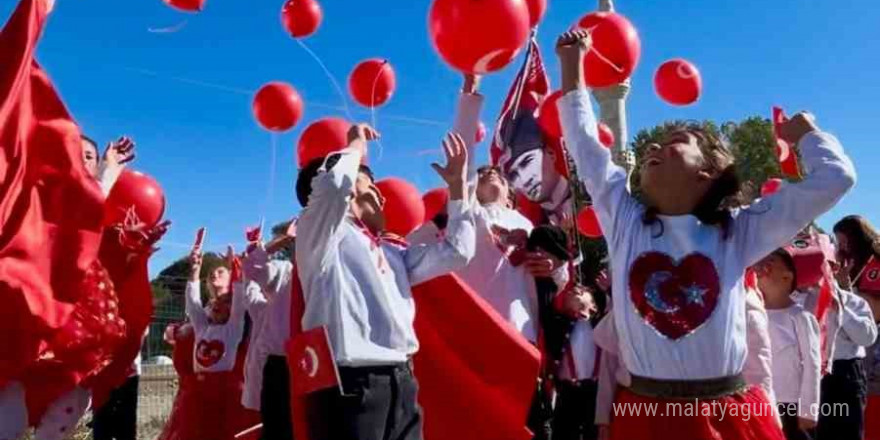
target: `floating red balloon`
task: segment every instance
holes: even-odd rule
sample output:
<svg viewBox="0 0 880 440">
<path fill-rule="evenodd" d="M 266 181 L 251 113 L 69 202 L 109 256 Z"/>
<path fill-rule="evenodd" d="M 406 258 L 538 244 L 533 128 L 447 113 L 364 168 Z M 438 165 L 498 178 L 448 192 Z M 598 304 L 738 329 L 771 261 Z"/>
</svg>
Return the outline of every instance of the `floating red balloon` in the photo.
<svg viewBox="0 0 880 440">
<path fill-rule="evenodd" d="M 263 128 L 273 131 L 285 131 L 298 124 L 303 112 L 303 104 L 299 93 L 289 84 L 282 82 L 271 82 L 261 87 L 255 96 L 252 105 L 254 116 Z"/>
<path fill-rule="evenodd" d="M 314 159 L 326 157 L 329 154 L 343 149 L 348 145 L 347 134 L 351 124 L 344 119 L 333 117 L 321 119 L 312 123 L 304 130 L 299 139 L 297 146 L 297 154 L 298 164 L 301 169 Z"/>
<path fill-rule="evenodd" d="M 163 0 L 166 4 L 174 8 L 182 11 L 191 12 L 198 12 L 202 10 L 204 6 L 205 0 Z"/>
<path fill-rule="evenodd" d="M 349 90 L 354 100 L 365 107 L 374 107 L 383 105 L 391 97 L 395 90 L 396 86 L 396 78 L 394 70 L 390 63 L 386 60 L 375 58 L 363 61 L 354 68 L 349 77 Z"/>
<path fill-rule="evenodd" d="M 539 24 L 543 17 L 546 11 L 547 7 L 547 0 L 526 0 L 527 5 L 530 19 L 530 27 L 533 28 Z"/>
<path fill-rule="evenodd" d="M 553 138 L 558 138 L 562 136 L 562 131 L 557 104 L 558 100 L 563 96 L 562 90 L 551 93 L 540 104 L 538 112 L 538 123 L 546 136 Z"/>
<path fill-rule="evenodd" d="M 479 143 L 483 141 L 484 140 L 487 133 L 487 129 L 485 125 L 481 120 L 478 125 L 478 129 L 475 136 L 475 143 Z"/>
<path fill-rule="evenodd" d="M 691 63 L 683 59 L 673 59 L 662 64 L 655 73 L 654 82 L 656 93 L 665 101 L 674 105 L 688 105 L 697 101 L 701 93 L 702 85 L 701 76 L 697 68 Z"/>
<path fill-rule="evenodd" d="M 761 196 L 766 197 L 773 194 L 777 192 L 781 189 L 784 180 L 777 178 L 771 178 L 764 182 L 761 188 Z"/>
<path fill-rule="evenodd" d="M 578 27 L 588 30 L 592 29 L 592 48 L 586 56 L 584 60 L 585 69 L 584 78 L 587 85 L 594 88 L 606 87 L 622 83 L 630 77 L 639 61 L 641 50 L 640 40 L 637 32 L 633 25 L 624 16 L 611 12 L 593 12 L 582 17 L 578 23 Z"/>
<path fill-rule="evenodd" d="M 385 230 L 405 238 L 425 221 L 425 208 L 417 188 L 403 179 L 392 177 L 375 182 L 377 187 L 385 199 L 383 210 L 386 224 Z"/>
<path fill-rule="evenodd" d="M 151 227 L 156 225 L 162 217 L 165 207 L 165 197 L 160 185 L 151 177 L 141 172 L 124 169 L 112 188 L 105 202 L 104 217 L 104 225 L 107 226 L 124 223 L 132 211 L 139 222 Z"/>
<path fill-rule="evenodd" d="M 592 206 L 587 206 L 582 208 L 577 217 L 577 230 L 583 235 L 592 238 L 597 238 L 602 237 L 602 231 L 595 211 Z"/>
<path fill-rule="evenodd" d="M 598 125 L 598 135 L 599 141 L 603 146 L 607 148 L 611 148 L 614 144 L 615 140 L 615 136 L 611 129 L 605 123 L 599 122 Z"/>
<path fill-rule="evenodd" d="M 288 0 L 283 6 L 281 14 L 282 23 L 293 38 L 301 38 L 308 37 L 316 31 L 322 22 L 323 16 L 322 10 L 317 0 Z"/>
<path fill-rule="evenodd" d="M 429 13 L 429 34 L 433 45 L 443 59 L 455 69 L 467 73 L 486 73 L 496 71 L 507 65 L 516 55 L 529 38 L 529 9 L 523 0 L 434 0 Z"/>
<path fill-rule="evenodd" d="M 422 196 L 422 200 L 425 210 L 425 216 L 424 214 L 425 221 L 430 221 L 438 214 L 443 211 L 444 211 L 449 198 L 449 192 L 447 188 L 435 188 L 427 192 Z"/>
</svg>

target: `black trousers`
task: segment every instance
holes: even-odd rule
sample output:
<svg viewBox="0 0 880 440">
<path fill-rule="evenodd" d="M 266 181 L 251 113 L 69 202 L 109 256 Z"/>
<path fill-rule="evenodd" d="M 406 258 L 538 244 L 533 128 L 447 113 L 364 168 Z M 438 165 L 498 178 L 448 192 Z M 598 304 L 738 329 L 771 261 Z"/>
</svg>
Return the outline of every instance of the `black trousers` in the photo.
<svg viewBox="0 0 880 440">
<path fill-rule="evenodd" d="M 290 401 L 290 380 L 287 359 L 283 356 L 269 355 L 263 370 L 263 380 L 260 397 L 261 403 L 261 416 L 263 424 L 262 440 L 293 440 L 293 432 Z"/>
<path fill-rule="evenodd" d="M 556 403 L 552 424 L 552 440 L 596 440 L 598 436 L 598 429 L 595 425 L 595 417 L 597 390 L 597 382 L 592 380 L 585 380 L 581 382 L 559 381 L 556 388 L 557 392 Z"/>
<path fill-rule="evenodd" d="M 783 432 L 787 440 L 812 440 L 812 436 L 806 431 L 800 429 L 798 425 L 797 409 L 798 409 L 797 403 L 778 403 L 778 409 L 781 417 Z"/>
<path fill-rule="evenodd" d="M 98 440 L 136 440 L 139 376 L 131 376 L 122 385 L 112 391 L 107 403 L 94 412 L 92 421 L 93 439 Z"/>
<path fill-rule="evenodd" d="M 820 413 L 816 435 L 819 440 L 861 440 L 864 432 L 864 414 L 867 397 L 867 383 L 862 359 L 850 359 L 833 361 L 832 374 L 824 376 L 821 382 L 821 399 L 823 411 Z"/>
<path fill-rule="evenodd" d="M 543 389 L 542 382 L 543 379 L 539 379 L 536 383 L 536 391 L 533 397 L 528 417 L 527 424 L 528 429 L 533 433 L 532 440 L 551 440 L 553 427 L 553 413 L 552 402 Z"/>
<path fill-rule="evenodd" d="M 422 411 L 417 401 L 418 384 L 409 364 L 396 366 L 349 368 L 339 367 L 343 390 L 342 394 L 335 388 L 316 392 L 308 397 L 307 405 L 309 429 L 311 440 L 422 440 Z"/>
</svg>

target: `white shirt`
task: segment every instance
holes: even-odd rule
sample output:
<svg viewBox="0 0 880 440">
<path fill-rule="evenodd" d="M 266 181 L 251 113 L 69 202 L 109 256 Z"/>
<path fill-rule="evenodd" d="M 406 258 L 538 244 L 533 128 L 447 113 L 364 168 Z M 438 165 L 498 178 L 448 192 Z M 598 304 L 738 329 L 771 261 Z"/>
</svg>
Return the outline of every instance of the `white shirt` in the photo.
<svg viewBox="0 0 880 440">
<path fill-rule="evenodd" d="M 763 301 L 758 292 L 750 291 L 746 297 L 747 347 L 748 351 L 742 374 L 748 384 L 761 386 L 768 396 L 771 403 L 775 403 L 772 374 L 772 353 L 767 312 L 764 307 Z"/>
<path fill-rule="evenodd" d="M 787 242 L 811 221 L 832 207 L 855 183 L 854 167 L 835 138 L 825 133 L 806 134 L 799 144 L 807 174 L 803 182 L 791 185 L 747 208 L 734 211 L 730 238 L 723 239 L 720 228 L 703 224 L 692 215 L 658 217 L 661 224 L 644 225 L 642 221 L 645 207 L 627 192 L 627 173 L 611 161 L 611 153 L 598 142 L 596 121 L 588 94 L 584 89 L 567 93 L 558 103 L 566 144 L 593 202 L 609 248 L 613 285 L 614 317 L 621 340 L 621 359 L 631 374 L 658 379 L 694 380 L 736 375 L 742 371 L 746 355 L 745 289 L 743 283 L 745 269 Z"/>
<path fill-rule="evenodd" d="M 268 302 L 259 285 L 252 281 L 247 283 L 246 291 L 247 303 L 247 311 L 252 323 L 244 369 L 244 385 L 241 403 L 246 409 L 260 410 L 260 399 L 263 377 L 263 370 L 267 356 L 260 343 L 265 337 L 265 321 Z"/>
<path fill-rule="evenodd" d="M 594 329 L 588 320 L 581 319 L 576 321 L 569 337 L 567 350 L 564 354 L 560 367 L 559 376 L 561 379 L 572 380 L 579 380 L 595 379 L 597 367 L 596 362 L 598 353 L 596 344 L 594 340 Z M 572 372 L 572 364 L 575 368 Z"/>
<path fill-rule="evenodd" d="M 828 326 L 826 332 L 833 341 L 833 360 L 863 359 L 866 355 L 865 347 L 871 346 L 877 338 L 878 330 L 871 310 L 866 300 L 852 292 L 838 288 L 836 289 L 838 295 L 835 299 L 835 306 L 829 309 L 827 319 Z"/>
<path fill-rule="evenodd" d="M 234 367 L 237 355 L 238 346 L 242 339 L 245 321 L 244 320 L 246 295 L 243 284 L 239 282 L 233 283 L 232 302 L 229 319 L 226 323 L 221 325 L 209 323 L 208 316 L 201 303 L 200 285 L 198 281 L 189 281 L 186 286 L 186 313 L 195 333 L 194 364 L 194 372 L 222 372 L 231 371 Z"/>
<path fill-rule="evenodd" d="M 386 365 L 404 362 L 418 350 L 418 343 L 413 326 L 415 310 L 411 286 L 450 272 L 467 264 L 474 254 L 474 226 L 472 216 L 461 201 L 450 201 L 448 205 L 449 221 L 445 238 L 438 243 L 403 247 L 384 241 L 378 244 L 350 217 L 349 207 L 361 157 L 358 151 L 347 149 L 340 152 L 340 158 L 331 170 L 322 169 L 313 181 L 310 199 L 299 220 L 295 258 L 304 293 L 305 307 L 302 325 L 306 330 L 326 325 L 337 364 L 344 366 Z"/>
<path fill-rule="evenodd" d="M 783 309 L 767 309 L 772 352 L 773 387 L 777 401 L 781 403 L 799 403 L 798 416 L 812 420 L 817 420 L 817 411 L 819 400 L 821 359 L 818 322 L 812 314 L 804 310 L 800 305 L 795 304 Z"/>
</svg>

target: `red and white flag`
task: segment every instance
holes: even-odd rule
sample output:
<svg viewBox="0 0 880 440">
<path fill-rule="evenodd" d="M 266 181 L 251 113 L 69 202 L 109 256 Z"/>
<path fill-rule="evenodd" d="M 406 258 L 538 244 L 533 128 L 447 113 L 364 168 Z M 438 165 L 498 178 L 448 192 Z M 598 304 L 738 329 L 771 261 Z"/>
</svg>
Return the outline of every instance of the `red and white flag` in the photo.
<svg viewBox="0 0 880 440">
<path fill-rule="evenodd" d="M 291 374 L 292 391 L 297 395 L 303 395 L 334 387 L 341 388 L 338 369 L 335 363 L 326 328 L 324 326 L 302 332 L 292 337 L 288 344 L 287 352 Z"/>
<path fill-rule="evenodd" d="M 782 124 L 788 120 L 783 109 L 777 106 L 773 106 L 772 112 L 774 131 L 774 138 L 776 142 L 776 153 L 782 173 L 787 177 L 797 179 L 801 178 L 799 166 L 796 153 L 790 144 L 781 138 L 780 133 L 780 128 Z"/>
</svg>

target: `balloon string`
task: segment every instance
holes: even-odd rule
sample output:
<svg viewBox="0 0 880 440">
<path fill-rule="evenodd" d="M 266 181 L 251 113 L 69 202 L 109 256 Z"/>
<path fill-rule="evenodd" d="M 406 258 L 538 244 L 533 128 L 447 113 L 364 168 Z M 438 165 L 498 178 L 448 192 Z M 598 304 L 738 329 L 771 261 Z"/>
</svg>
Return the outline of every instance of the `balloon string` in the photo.
<svg viewBox="0 0 880 440">
<path fill-rule="evenodd" d="M 270 163 L 268 185 L 262 216 L 264 218 L 273 200 L 277 163 L 277 151 L 278 135 L 275 133 L 271 133 Z"/>
<path fill-rule="evenodd" d="M 345 113 L 349 120 L 350 121 L 355 121 L 349 109 L 346 97 L 340 85 L 334 76 L 318 56 L 300 39 L 294 39 L 303 49 L 305 51 L 314 59 L 324 72 L 333 86 L 336 90 L 342 102 Z"/>
<path fill-rule="evenodd" d="M 608 65 L 619 73 L 623 73 L 625 70 L 618 66 L 612 61 L 603 54 L 597 49 L 595 47 L 591 47 L 591 51 L 602 61 Z"/>
<path fill-rule="evenodd" d="M 383 70 L 387 64 L 387 60 L 384 60 L 383 63 L 378 70 L 375 76 L 372 84 L 370 101 L 371 125 L 374 129 L 378 131 L 378 127 L 376 113 L 376 87 Z M 376 139 L 376 143 L 378 147 L 377 163 L 382 160 L 384 147 L 381 142 L 381 139 Z"/>
</svg>

